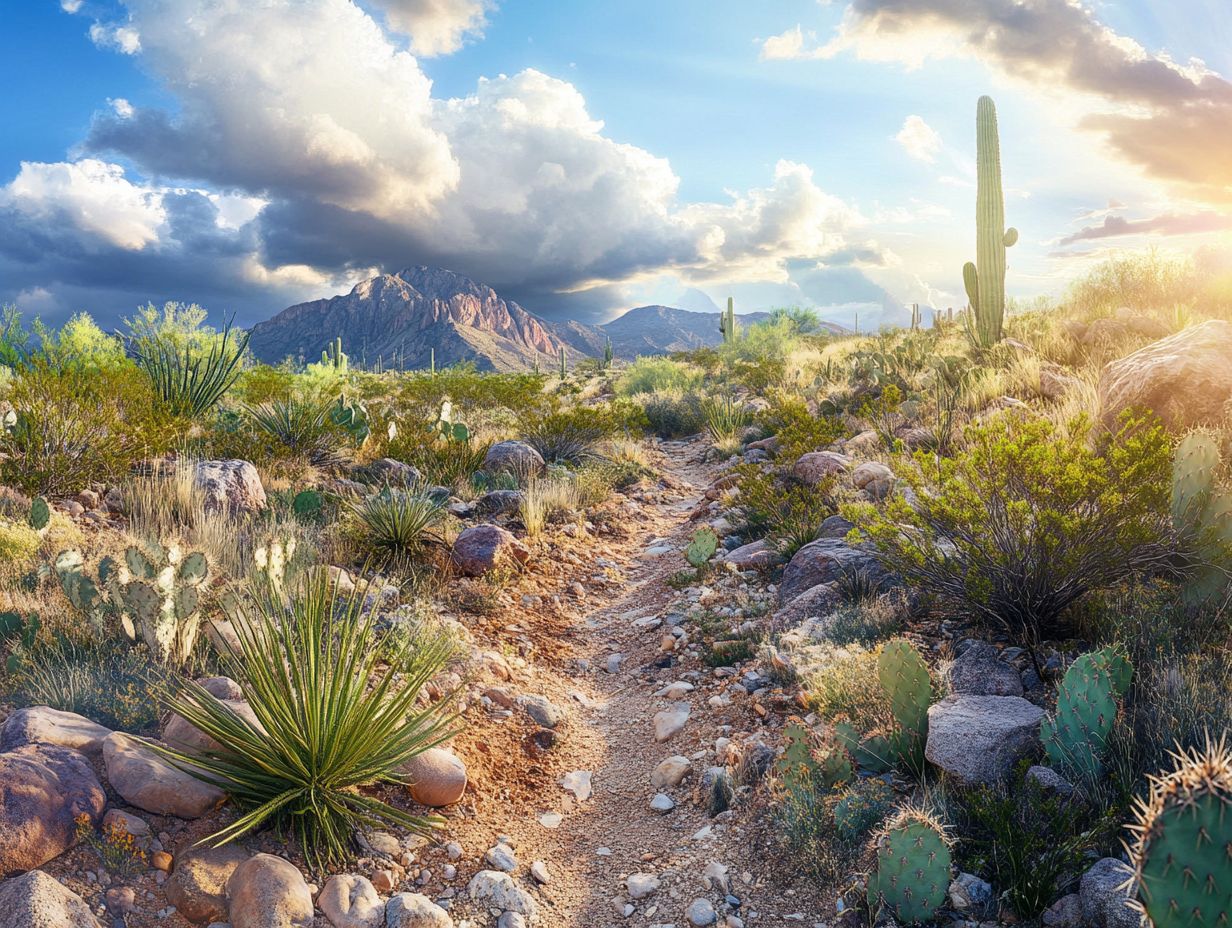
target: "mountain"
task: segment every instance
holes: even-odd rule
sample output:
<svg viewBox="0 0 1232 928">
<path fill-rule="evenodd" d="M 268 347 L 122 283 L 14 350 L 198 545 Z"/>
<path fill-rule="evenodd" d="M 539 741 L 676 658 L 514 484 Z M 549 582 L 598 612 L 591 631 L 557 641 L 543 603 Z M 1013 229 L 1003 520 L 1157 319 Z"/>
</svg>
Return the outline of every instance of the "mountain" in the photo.
<svg viewBox="0 0 1232 928">
<path fill-rule="evenodd" d="M 289 358 L 306 361 L 317 359 L 335 337 L 341 336 L 345 350 L 358 364 L 411 369 L 427 368 L 434 349 L 437 366 L 473 361 L 478 369 L 502 371 L 525 370 L 538 363 L 543 369 L 554 369 L 562 346 L 572 362 L 582 356 L 601 357 L 610 338 L 614 356 L 627 359 L 717 345 L 721 340 L 718 311 L 694 311 L 659 305 L 637 307 L 600 326 L 573 321 L 550 322 L 499 296 L 492 288 L 448 270 L 417 265 L 360 283 L 348 294 L 294 305 L 252 328 L 249 346 L 255 358 L 272 364 Z M 738 316 L 745 327 L 770 317 L 766 312 Z M 694 291 L 690 302 L 703 305 L 700 292 Z M 832 331 L 842 331 L 841 327 L 826 325 Z"/>
<path fill-rule="evenodd" d="M 333 338 L 341 335 L 344 348 L 353 359 L 364 364 L 413 369 L 429 367 L 432 349 L 438 366 L 470 361 L 482 370 L 523 370 L 537 363 L 550 368 L 565 345 L 550 325 L 513 302 L 504 300 L 491 288 L 451 271 L 418 265 L 360 283 L 348 294 L 291 306 L 251 330 L 250 349 L 257 359 L 274 364 L 288 357 L 315 361 Z"/>
</svg>

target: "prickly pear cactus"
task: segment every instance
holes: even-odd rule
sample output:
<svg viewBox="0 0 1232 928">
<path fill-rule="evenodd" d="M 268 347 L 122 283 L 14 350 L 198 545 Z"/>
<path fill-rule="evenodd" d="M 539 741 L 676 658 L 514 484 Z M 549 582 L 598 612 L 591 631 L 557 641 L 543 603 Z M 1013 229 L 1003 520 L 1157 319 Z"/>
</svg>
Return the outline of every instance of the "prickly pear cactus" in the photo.
<svg viewBox="0 0 1232 928">
<path fill-rule="evenodd" d="M 51 514 L 49 505 L 46 499 L 42 497 L 37 497 L 32 501 L 28 521 L 30 526 L 37 531 L 41 532 L 46 529 L 49 523 Z"/>
<path fill-rule="evenodd" d="M 156 658 L 165 663 L 183 663 L 190 656 L 200 629 L 200 590 L 208 575 L 208 565 L 204 555 L 196 551 L 184 557 L 176 547 L 154 550 L 154 560 L 134 545 L 125 551 L 125 564 L 133 579 L 119 587 L 119 598 L 141 636 Z"/>
<path fill-rule="evenodd" d="M 1092 781 L 1100 775 L 1108 739 L 1115 724 L 1117 683 L 1113 676 L 1111 652 L 1099 651 L 1083 654 L 1070 665 L 1059 688 L 1055 715 L 1041 722 L 1041 737 L 1051 763 L 1069 774 Z M 1126 673 L 1118 661 L 1116 673 Z M 1122 658 L 1125 668 L 1129 662 Z"/>
<path fill-rule="evenodd" d="M 1137 805 L 1137 821 L 1130 827 L 1137 837 L 1130 856 L 1136 870 L 1137 906 L 1156 928 L 1228 927 L 1232 905 L 1232 758 L 1221 739 L 1217 744 L 1209 742 L 1204 749 L 1174 755 L 1177 769 L 1164 777 L 1152 780 L 1149 797 Z"/>
<path fill-rule="evenodd" d="M 1128 691 L 1132 678 L 1133 668 L 1127 656 L 1118 646 L 1110 645 L 1091 653 L 1093 658 L 1110 676 L 1114 695 L 1119 698 L 1124 696 Z"/>
<path fill-rule="evenodd" d="M 776 764 L 779 775 L 792 787 L 813 774 L 816 764 L 812 754 L 810 734 L 804 726 L 798 722 L 787 725 L 784 730 L 784 749 Z"/>
<path fill-rule="evenodd" d="M 931 679 L 926 665 L 916 649 L 906 639 L 895 639 L 884 646 L 878 658 L 878 675 L 880 683 L 890 700 L 892 713 L 900 728 L 922 735 L 927 734 L 928 712 L 932 696 Z"/>
<path fill-rule="evenodd" d="M 869 876 L 867 894 L 868 905 L 875 910 L 880 903 L 888 906 L 900 922 L 914 924 L 930 919 L 944 899 L 950 882 L 951 853 L 943 828 L 930 817 L 920 811 L 906 810 L 895 817 L 877 842 L 875 870 Z"/>
<path fill-rule="evenodd" d="M 718 544 L 718 538 L 714 530 L 708 527 L 703 527 L 696 532 L 685 552 L 686 559 L 690 565 L 699 570 L 706 565 L 716 552 Z"/>
<path fill-rule="evenodd" d="M 848 721 L 835 723 L 835 736 L 859 767 L 864 770 L 875 774 L 886 773 L 893 769 L 897 756 L 889 738 L 882 734 L 871 734 L 863 737 Z"/>
<path fill-rule="evenodd" d="M 1183 438 L 1174 453 L 1172 492 L 1172 521 L 1177 532 L 1191 539 L 1202 562 L 1187 581 L 1184 592 L 1189 602 L 1203 602 L 1221 596 L 1228 588 L 1227 562 L 1232 556 L 1232 492 L 1221 486 L 1216 474 L 1221 464 L 1219 445 L 1215 437 L 1208 432 L 1194 431 Z"/>
</svg>

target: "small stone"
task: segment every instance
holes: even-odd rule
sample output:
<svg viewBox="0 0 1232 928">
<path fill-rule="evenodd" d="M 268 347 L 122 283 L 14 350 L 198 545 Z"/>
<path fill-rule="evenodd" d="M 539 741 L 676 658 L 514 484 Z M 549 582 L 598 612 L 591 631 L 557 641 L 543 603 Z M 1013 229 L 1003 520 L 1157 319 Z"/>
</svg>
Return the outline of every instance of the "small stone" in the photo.
<svg viewBox="0 0 1232 928">
<path fill-rule="evenodd" d="M 530 871 L 532 878 L 542 885 L 548 885 L 551 881 L 551 874 L 545 861 L 537 860 L 531 864 Z"/>
<path fill-rule="evenodd" d="M 679 755 L 668 758 L 658 764 L 652 773 L 650 778 L 652 786 L 658 789 L 676 787 L 682 782 L 690 767 L 689 758 Z"/>
<path fill-rule="evenodd" d="M 648 873 L 632 873 L 626 879 L 626 889 L 631 899 L 640 900 L 653 894 L 659 890 L 661 882 L 658 876 Z"/>
<path fill-rule="evenodd" d="M 151 865 L 156 869 L 165 872 L 170 872 L 173 865 L 173 860 L 172 855 L 164 851 L 156 851 L 151 856 Z"/>
<path fill-rule="evenodd" d="M 675 806 L 675 802 L 670 797 L 663 793 L 659 793 L 654 796 L 650 802 L 650 809 L 661 814 L 667 813 L 673 810 Z"/>
<path fill-rule="evenodd" d="M 509 873 L 514 872 L 517 868 L 517 861 L 512 849 L 503 843 L 499 843 L 487 851 L 485 855 L 485 861 L 495 869 Z"/>
<path fill-rule="evenodd" d="M 661 711 L 655 714 L 653 721 L 656 741 L 661 742 L 668 740 L 680 731 L 687 722 L 690 716 L 691 707 L 686 703 L 678 703 L 670 709 Z"/>
<path fill-rule="evenodd" d="M 521 913 L 510 911 L 502 913 L 497 923 L 497 928 L 526 928 L 527 924 L 525 917 Z"/>
<path fill-rule="evenodd" d="M 454 922 L 446 910 L 422 894 L 402 892 L 391 897 L 385 909 L 385 925 L 389 928 L 453 928 Z"/>
<path fill-rule="evenodd" d="M 707 899 L 696 899 L 691 903 L 686 911 L 686 916 L 690 924 L 699 928 L 712 925 L 717 921 L 717 915 L 712 904 Z"/>
<path fill-rule="evenodd" d="M 386 893 L 394 890 L 397 885 L 397 878 L 393 871 L 389 869 L 378 869 L 373 874 L 372 881 L 373 885 L 378 892 Z"/>
<path fill-rule="evenodd" d="M 544 697 L 532 695 L 522 697 L 521 701 L 524 709 L 535 722 L 544 728 L 555 729 L 564 718 L 564 713 L 557 707 Z"/>
<path fill-rule="evenodd" d="M 561 779 L 560 784 L 566 791 L 572 792 L 578 801 L 586 801 L 592 796 L 592 772 L 579 770 L 568 773 Z"/>
<path fill-rule="evenodd" d="M 540 815 L 539 822 L 546 829 L 553 830 L 559 827 L 563 820 L 563 815 L 553 812 L 548 812 Z"/>
<path fill-rule="evenodd" d="M 317 899 L 317 906 L 335 928 L 383 928 L 385 921 L 385 906 L 371 881 L 362 875 L 352 874 L 338 874 L 327 880 Z"/>
</svg>

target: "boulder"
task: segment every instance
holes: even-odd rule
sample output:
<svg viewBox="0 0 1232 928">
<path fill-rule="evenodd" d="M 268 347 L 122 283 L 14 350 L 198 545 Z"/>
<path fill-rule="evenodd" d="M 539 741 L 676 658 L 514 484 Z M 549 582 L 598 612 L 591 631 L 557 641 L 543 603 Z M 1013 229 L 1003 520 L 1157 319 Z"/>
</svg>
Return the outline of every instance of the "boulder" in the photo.
<svg viewBox="0 0 1232 928">
<path fill-rule="evenodd" d="M 354 476 L 363 483 L 382 485 L 400 488 L 410 488 L 418 486 L 422 480 L 421 472 L 412 465 L 390 458 L 381 458 L 355 469 Z"/>
<path fill-rule="evenodd" d="M 305 881 L 299 870 L 287 860 L 273 855 L 261 853 L 250 858 L 235 869 L 228 880 L 226 888 L 231 928 L 312 928 L 314 921 L 314 907 L 311 894 Z"/>
<path fill-rule="evenodd" d="M 793 598 L 775 612 L 773 619 L 773 628 L 781 630 L 793 629 L 810 619 L 820 619 L 833 613 L 843 601 L 836 582 L 828 582 L 813 586 Z"/>
<path fill-rule="evenodd" d="M 538 920 L 538 909 L 536 901 L 528 891 L 522 888 L 506 873 L 490 870 L 481 870 L 474 875 L 468 885 L 468 892 L 473 902 L 506 912 L 515 912 L 526 918 L 532 924 Z"/>
<path fill-rule="evenodd" d="M 951 695 L 928 709 L 929 726 L 925 750 L 926 759 L 966 784 L 991 784 L 1003 781 L 1019 761 L 1041 750 L 1040 726 L 1044 711 L 1023 698 L 1014 696 L 977 696 Z"/>
<path fill-rule="evenodd" d="M 18 709 L 10 714 L 0 730 L 0 751 L 8 751 L 27 744 L 49 744 L 69 748 L 89 754 L 101 753 L 103 740 L 110 734 L 110 730 L 80 715 L 43 706 Z"/>
<path fill-rule="evenodd" d="M 164 892 L 168 902 L 176 907 L 178 913 L 189 921 L 199 924 L 207 924 L 226 920 L 228 910 L 226 892 L 227 883 L 234 871 L 250 857 L 248 851 L 235 843 L 215 848 L 204 846 L 192 848 L 176 858 L 174 870 L 164 885 Z"/>
<path fill-rule="evenodd" d="M 782 562 L 783 558 L 763 538 L 730 550 L 721 556 L 721 560 L 731 564 L 741 570 L 766 570 Z"/>
<path fill-rule="evenodd" d="M 84 755 L 72 749 L 48 744 L 22 746 L 0 755 L 0 875 L 31 870 L 51 860 L 77 843 L 77 816 L 85 815 L 94 827 L 101 821 L 106 802 L 103 788 Z"/>
<path fill-rule="evenodd" d="M 1105 425 L 1112 426 L 1123 411 L 1132 407 L 1144 407 L 1156 413 L 1170 430 L 1181 432 L 1198 425 L 1214 425 L 1222 421 L 1232 408 L 1232 321 L 1210 320 L 1148 345 L 1125 357 L 1104 366 L 1099 382 L 1100 416 Z"/>
<path fill-rule="evenodd" d="M 369 878 L 355 874 L 339 874 L 332 877 L 326 882 L 317 899 L 317 905 L 334 928 L 384 928 L 386 907 Z"/>
<path fill-rule="evenodd" d="M 222 460 L 218 461 L 198 461 L 194 467 L 194 482 L 205 494 L 204 508 L 208 512 L 224 511 L 233 514 L 248 513 L 263 510 L 267 507 L 267 498 L 256 467 L 251 462 L 240 460 Z"/>
<path fill-rule="evenodd" d="M 817 486 L 831 478 L 836 478 L 847 473 L 851 466 L 851 459 L 845 455 L 831 451 L 816 451 L 803 454 L 792 466 L 792 475 L 801 482 L 809 486 Z"/>
<path fill-rule="evenodd" d="M 0 884 L 0 928 L 102 928 L 101 924 L 84 900 L 46 873 L 35 870 Z"/>
<path fill-rule="evenodd" d="M 545 466 L 545 462 L 537 450 L 526 442 L 517 440 L 507 440 L 492 445 L 487 451 L 481 469 L 487 473 L 510 473 L 520 476 L 541 473 Z"/>
<path fill-rule="evenodd" d="M 1079 892 L 1084 926 L 1088 928 L 1139 928 L 1142 918 L 1139 912 L 1130 907 L 1133 871 L 1130 866 L 1115 858 L 1103 858 L 1090 867 L 1081 878 Z"/>
<path fill-rule="evenodd" d="M 196 682 L 212 695 L 221 700 L 241 700 L 243 696 L 243 691 L 239 683 L 225 676 L 213 676 L 198 679 Z"/>
<path fill-rule="evenodd" d="M 455 541 L 451 554 L 452 561 L 463 574 L 469 576 L 482 576 L 504 563 L 524 564 L 529 560 L 530 550 L 511 533 L 505 529 L 492 524 L 481 524 L 469 527 L 461 532 Z"/>
<path fill-rule="evenodd" d="M 107 778 L 111 785 L 126 802 L 153 814 L 170 815 L 185 819 L 195 819 L 218 807 L 226 798 L 223 791 L 214 786 L 198 780 L 165 760 L 136 738 L 117 732 L 105 739 L 103 753 Z"/>
<path fill-rule="evenodd" d="M 1023 696 L 1023 689 L 1021 677 L 1017 669 L 999 659 L 997 650 L 988 642 L 976 641 L 952 662 L 945 675 L 950 692 L 958 695 Z"/>
<path fill-rule="evenodd" d="M 1041 923 L 1047 928 L 1080 928 L 1084 925 L 1080 893 L 1070 893 L 1060 898 L 1041 914 Z"/>
<path fill-rule="evenodd" d="M 798 550 L 785 568 L 779 588 L 780 603 L 786 604 L 802 593 L 818 585 L 839 580 L 849 571 L 865 571 L 873 581 L 888 584 L 892 578 L 872 551 L 865 548 L 852 546 L 842 539 L 825 538 L 809 543 Z"/>
<path fill-rule="evenodd" d="M 222 747 L 213 738 L 205 734 L 179 715 L 172 713 L 168 718 L 162 729 L 162 740 L 168 747 L 185 753 L 198 754 Z M 245 700 L 220 698 L 220 702 L 257 729 L 264 733 L 264 729 L 253 710 Z"/>
<path fill-rule="evenodd" d="M 447 911 L 422 894 L 405 892 L 391 896 L 385 911 L 385 923 L 388 928 L 453 928 L 454 923 Z"/>
<path fill-rule="evenodd" d="M 485 516 L 490 516 L 513 513 L 517 512 L 523 503 L 524 495 L 521 490 L 502 489 L 489 491 L 478 498 L 472 504 L 473 511 Z"/>
<path fill-rule="evenodd" d="M 854 487 L 867 493 L 871 498 L 879 500 L 885 498 L 892 490 L 895 484 L 895 476 L 892 470 L 884 464 L 878 462 L 866 461 L 855 468 L 851 474 L 851 480 Z"/>
<path fill-rule="evenodd" d="M 837 539 L 844 539 L 853 528 L 854 524 L 840 515 L 834 514 L 823 520 L 819 528 L 817 540 L 828 538 Z"/>
<path fill-rule="evenodd" d="M 405 763 L 400 770 L 407 780 L 412 798 L 423 805 L 439 808 L 458 802 L 463 796 L 467 783 L 467 773 L 465 763 L 450 751 L 438 747 L 425 750 Z"/>
</svg>

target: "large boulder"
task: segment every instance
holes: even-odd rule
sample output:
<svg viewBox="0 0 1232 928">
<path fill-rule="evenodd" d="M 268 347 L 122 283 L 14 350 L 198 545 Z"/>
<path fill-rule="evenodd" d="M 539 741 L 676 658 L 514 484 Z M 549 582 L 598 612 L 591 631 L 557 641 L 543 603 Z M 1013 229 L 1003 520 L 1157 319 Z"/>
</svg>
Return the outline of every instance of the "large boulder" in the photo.
<svg viewBox="0 0 1232 928">
<path fill-rule="evenodd" d="M 372 883 L 367 877 L 355 874 L 339 874 L 332 877 L 326 882 L 317 899 L 317 905 L 334 928 L 385 928 L 385 906 Z"/>
<path fill-rule="evenodd" d="M 77 842 L 77 816 L 86 816 L 93 828 L 101 821 L 106 800 L 102 786 L 84 755 L 72 749 L 48 744 L 22 746 L 0 755 L 0 875 L 31 870 L 58 856 Z"/>
<path fill-rule="evenodd" d="M 1179 432 L 1198 425 L 1213 425 L 1222 421 L 1232 407 L 1232 323 L 1222 320 L 1210 320 L 1148 345 L 1125 357 L 1105 365 L 1099 383 L 1100 415 L 1106 425 L 1112 426 L 1121 412 L 1132 407 L 1144 407 L 1156 413 L 1169 428 Z"/>
<path fill-rule="evenodd" d="M 400 768 L 400 772 L 406 779 L 412 798 L 421 804 L 437 808 L 450 805 L 462 799 L 467 783 L 467 773 L 465 765 L 455 754 L 442 748 L 430 748 L 414 756 Z"/>
<path fill-rule="evenodd" d="M 214 739 L 198 729 L 178 714 L 171 713 L 162 729 L 162 740 L 169 748 L 186 753 L 200 754 L 206 751 L 216 750 L 222 747 Z M 246 700 L 219 698 L 220 702 L 261 732 L 266 731 Z"/>
<path fill-rule="evenodd" d="M 929 726 L 925 749 L 926 758 L 947 773 L 968 784 L 993 784 L 1003 781 L 1021 760 L 1038 753 L 1041 748 L 1040 724 L 1044 716 L 1043 710 L 1022 698 L 1014 696 L 977 696 L 951 695 L 928 709 Z"/>
<path fill-rule="evenodd" d="M 488 474 L 509 473 L 519 476 L 541 473 L 545 466 L 545 462 L 537 450 L 527 442 L 516 440 L 507 440 L 492 445 L 487 451 L 481 469 Z"/>
<path fill-rule="evenodd" d="M 771 547 L 765 539 L 760 539 L 733 549 L 721 555 L 721 560 L 732 565 L 740 570 L 763 570 L 768 569 L 782 562 L 783 558 L 778 552 Z"/>
<path fill-rule="evenodd" d="M 227 882 L 236 869 L 250 857 L 248 851 L 235 843 L 215 848 L 204 846 L 196 847 L 177 857 L 174 871 L 163 887 L 168 902 L 175 906 L 181 916 L 197 924 L 226 921 L 228 911 L 226 893 Z"/>
<path fill-rule="evenodd" d="M 506 563 L 523 564 L 529 560 L 530 550 L 510 532 L 499 526 L 487 523 L 469 527 L 461 532 L 456 539 L 451 554 L 451 559 L 460 572 L 468 576 L 480 576 Z"/>
<path fill-rule="evenodd" d="M 222 460 L 218 461 L 198 461 L 194 468 L 194 482 L 205 494 L 204 508 L 208 512 L 224 511 L 233 514 L 262 511 L 267 507 L 267 497 L 256 468 L 251 462 L 240 460 Z"/>
<path fill-rule="evenodd" d="M 1115 858 L 1103 858 L 1088 869 L 1081 879 L 1079 892 L 1084 926 L 1088 928 L 1138 928 L 1142 920 L 1140 914 L 1130 906 L 1133 871 L 1128 865 Z"/>
<path fill-rule="evenodd" d="M 0 928 L 103 928 L 84 900 L 46 873 L 35 870 L 0 884 Z"/>
<path fill-rule="evenodd" d="M 885 498 L 894 487 L 896 478 L 893 472 L 887 465 L 873 461 L 867 461 L 862 463 L 853 470 L 851 476 L 852 485 L 868 494 L 871 498 L 879 500 Z"/>
<path fill-rule="evenodd" d="M 174 766 L 136 738 L 117 732 L 109 736 L 104 742 L 103 754 L 108 782 L 126 802 L 153 814 L 174 816 L 185 819 L 198 818 L 218 807 L 225 799 L 225 793 L 213 785 L 203 782 Z"/>
<path fill-rule="evenodd" d="M 226 885 L 231 928 L 312 928 L 314 921 L 314 907 L 311 893 L 300 871 L 286 859 L 263 853 L 254 856 L 238 866 L 231 875 Z"/>
<path fill-rule="evenodd" d="M 833 613 L 844 600 L 838 589 L 838 584 L 832 581 L 815 585 L 786 602 L 773 615 L 773 627 L 779 631 L 794 629 L 810 619 L 821 619 Z"/>
<path fill-rule="evenodd" d="M 839 580 L 848 572 L 865 571 L 873 582 L 885 585 L 891 581 L 891 576 L 873 552 L 865 548 L 853 546 L 843 539 L 825 538 L 809 543 L 798 550 L 785 568 L 779 588 L 780 603 L 786 604 L 802 593 L 820 584 L 830 583 Z"/>
<path fill-rule="evenodd" d="M 951 693 L 961 695 L 1023 696 L 1023 687 L 1021 677 L 1017 669 L 999 658 L 997 650 L 986 642 L 978 641 L 973 643 L 954 660 L 946 671 L 946 679 Z"/>
<path fill-rule="evenodd" d="M 112 731 L 80 715 L 43 706 L 36 706 L 16 710 L 9 715 L 0 731 L 0 751 L 8 751 L 27 744 L 49 744 L 69 748 L 89 754 L 101 753 L 103 741 Z"/>
<path fill-rule="evenodd" d="M 801 482 L 809 486 L 817 486 L 829 479 L 840 477 L 848 472 L 851 466 L 851 459 L 845 455 L 831 451 L 816 451 L 804 454 L 793 464 L 792 475 Z"/>
</svg>

